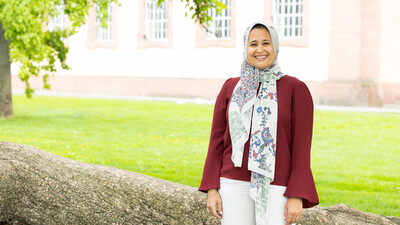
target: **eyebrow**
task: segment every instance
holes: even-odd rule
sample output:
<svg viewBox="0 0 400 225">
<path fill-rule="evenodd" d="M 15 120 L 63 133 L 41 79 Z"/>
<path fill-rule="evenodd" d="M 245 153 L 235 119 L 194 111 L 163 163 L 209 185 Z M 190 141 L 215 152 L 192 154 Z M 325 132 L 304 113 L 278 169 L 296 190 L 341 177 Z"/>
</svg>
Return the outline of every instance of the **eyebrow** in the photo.
<svg viewBox="0 0 400 225">
<path fill-rule="evenodd" d="M 267 41 L 271 42 L 272 41 L 268 39 L 264 39 L 260 41 Z M 257 42 L 257 40 L 256 40 L 252 40 L 248 43 Z"/>
</svg>

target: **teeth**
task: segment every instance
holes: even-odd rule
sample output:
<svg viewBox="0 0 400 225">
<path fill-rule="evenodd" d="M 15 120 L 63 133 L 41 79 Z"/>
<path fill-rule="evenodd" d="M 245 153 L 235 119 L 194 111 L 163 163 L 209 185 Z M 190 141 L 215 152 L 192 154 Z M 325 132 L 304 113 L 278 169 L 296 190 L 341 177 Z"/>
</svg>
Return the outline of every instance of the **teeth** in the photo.
<svg viewBox="0 0 400 225">
<path fill-rule="evenodd" d="M 255 58 L 266 58 L 266 56 L 255 56 Z"/>
</svg>

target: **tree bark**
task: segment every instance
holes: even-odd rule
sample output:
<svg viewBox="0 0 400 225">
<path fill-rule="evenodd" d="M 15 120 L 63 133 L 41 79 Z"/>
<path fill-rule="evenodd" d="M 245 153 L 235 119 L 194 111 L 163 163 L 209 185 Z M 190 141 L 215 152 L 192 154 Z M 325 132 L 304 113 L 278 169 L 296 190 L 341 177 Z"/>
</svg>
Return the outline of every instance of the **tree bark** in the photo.
<svg viewBox="0 0 400 225">
<path fill-rule="evenodd" d="M 3 117 L 7 118 L 13 116 L 12 100 L 11 87 L 10 57 L 9 50 L 10 42 L 4 38 L 4 30 L 1 22 L 0 24 L 0 118 Z"/>
<path fill-rule="evenodd" d="M 83 163 L 52 154 L 30 146 L 0 141 L 0 224 L 22 224 L 26 225 L 47 224 L 204 224 L 219 224 L 218 220 L 214 218 L 207 211 L 205 194 L 198 192 L 196 188 L 187 186 L 132 172 L 105 166 Z M 352 224 L 396 224 L 397 217 L 390 218 L 370 213 L 361 212 L 344 205 L 340 205 L 332 207 L 315 207 L 304 211 L 303 216 L 299 224 L 323 224 L 327 225 Z"/>
</svg>

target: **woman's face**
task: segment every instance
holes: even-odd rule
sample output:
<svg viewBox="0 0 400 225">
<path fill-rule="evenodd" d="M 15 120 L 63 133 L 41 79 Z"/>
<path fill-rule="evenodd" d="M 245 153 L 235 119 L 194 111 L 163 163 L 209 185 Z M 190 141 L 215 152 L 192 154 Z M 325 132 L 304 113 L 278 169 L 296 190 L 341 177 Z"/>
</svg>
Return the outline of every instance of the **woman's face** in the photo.
<svg viewBox="0 0 400 225">
<path fill-rule="evenodd" d="M 255 67 L 259 69 L 265 69 L 273 64 L 275 57 L 275 53 L 270 34 L 266 28 L 255 28 L 250 31 L 248 42 L 247 51 L 247 58 L 249 63 Z"/>
</svg>

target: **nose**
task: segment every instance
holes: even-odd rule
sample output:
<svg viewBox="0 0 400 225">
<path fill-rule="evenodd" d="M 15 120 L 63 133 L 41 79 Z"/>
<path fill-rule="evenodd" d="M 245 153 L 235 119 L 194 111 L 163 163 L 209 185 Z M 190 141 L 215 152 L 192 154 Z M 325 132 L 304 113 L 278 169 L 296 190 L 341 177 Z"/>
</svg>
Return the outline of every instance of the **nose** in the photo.
<svg viewBox="0 0 400 225">
<path fill-rule="evenodd" d="M 263 45 L 258 45 L 257 48 L 257 53 L 261 53 L 263 51 L 262 46 Z"/>
</svg>

